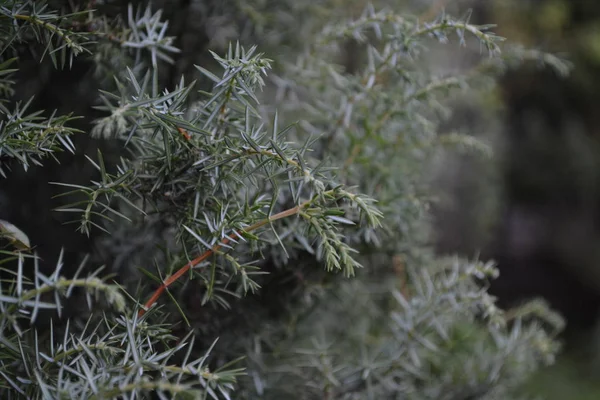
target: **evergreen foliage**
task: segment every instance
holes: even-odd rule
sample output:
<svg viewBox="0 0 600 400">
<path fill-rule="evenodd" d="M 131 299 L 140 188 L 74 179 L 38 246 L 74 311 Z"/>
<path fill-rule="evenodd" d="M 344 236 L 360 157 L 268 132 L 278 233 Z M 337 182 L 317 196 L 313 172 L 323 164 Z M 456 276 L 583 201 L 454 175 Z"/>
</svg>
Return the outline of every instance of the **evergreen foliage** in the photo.
<svg viewBox="0 0 600 400">
<path fill-rule="evenodd" d="M 175 87 L 165 87 L 160 72 L 178 51 L 160 11 L 130 6 L 123 18 L 110 19 L 91 8 L 55 10 L 44 2 L 2 0 L 0 22 L 2 28 L 0 171 L 3 177 L 20 168 L 55 162 L 58 151 L 75 152 L 73 136 L 88 135 L 117 144 L 125 150 L 113 164 L 102 151 L 85 155 L 98 174 L 90 183 L 56 182 L 65 201 L 55 212 L 68 214 L 75 230 L 95 238 L 98 254 L 84 258 L 74 275 L 62 276 L 62 256 L 50 275 L 39 270 L 35 243 L 9 221 L 0 221 L 3 242 L 0 289 L 0 397 L 5 398 L 231 398 L 366 399 L 397 398 L 431 399 L 518 398 L 515 391 L 532 370 L 555 359 L 562 320 L 539 302 L 508 313 L 498 309 L 486 291 L 486 282 L 498 274 L 492 263 L 436 258 L 428 247 L 428 208 L 433 200 L 427 184 L 430 164 L 444 146 L 460 144 L 470 150 L 490 152 L 484 144 L 459 132 L 441 134 L 438 126 L 450 111 L 445 101 L 456 90 L 484 91 L 493 85 L 494 74 L 514 62 L 533 59 L 565 73 L 569 65 L 544 53 L 501 48 L 501 40 L 487 27 L 442 15 L 430 23 L 397 11 L 377 11 L 369 5 L 358 19 L 331 21 L 318 29 L 298 30 L 312 34 L 301 45 L 283 34 L 267 46 L 289 45 L 281 59 L 270 60 L 249 43 L 233 42 L 224 54 L 212 53 L 218 68 L 196 66 L 199 79 L 210 84 L 208 89 L 182 78 Z M 19 65 L 17 46 L 29 46 L 40 59 L 49 56 L 56 68 L 67 68 L 82 59 L 93 62 L 100 89 L 96 108 L 103 114 L 88 132 L 70 127 L 75 116 L 50 114 L 11 101 L 12 78 Z M 424 61 L 424 53 L 455 38 L 466 49 L 479 46 L 486 52 L 469 73 L 460 76 L 437 72 Z M 279 16 L 278 28 L 296 11 L 279 3 L 276 13 L 267 2 L 235 3 L 254 34 L 264 32 L 269 11 Z M 349 42 L 355 44 L 356 67 L 351 71 L 339 63 Z"/>
</svg>

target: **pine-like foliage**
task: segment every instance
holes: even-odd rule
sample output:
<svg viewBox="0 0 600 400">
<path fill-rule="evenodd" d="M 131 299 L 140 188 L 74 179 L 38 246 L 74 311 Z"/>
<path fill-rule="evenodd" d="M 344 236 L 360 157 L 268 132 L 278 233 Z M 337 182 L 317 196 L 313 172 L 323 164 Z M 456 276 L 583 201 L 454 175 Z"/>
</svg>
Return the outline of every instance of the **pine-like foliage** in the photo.
<svg viewBox="0 0 600 400">
<path fill-rule="evenodd" d="M 428 23 L 396 11 L 377 11 L 370 5 L 356 20 L 325 22 L 320 29 L 297 29 L 312 34 L 299 44 L 285 35 L 269 43 L 269 48 L 290 44 L 280 59 L 260 54 L 255 46 L 233 42 L 223 54 L 211 53 L 218 68 L 195 67 L 206 88 L 180 80 L 176 87 L 165 87 L 159 72 L 178 52 L 160 11 L 129 6 L 124 16 L 109 19 L 92 8 L 56 12 L 44 2 L 3 1 L 0 9 L 1 47 L 0 84 L 5 100 L 0 106 L 0 172 L 4 178 L 17 169 L 51 163 L 61 151 L 75 152 L 73 135 L 85 135 L 118 144 L 123 150 L 117 163 L 101 151 L 85 155 L 98 174 L 90 183 L 54 182 L 64 202 L 55 212 L 69 214 L 73 229 L 95 238 L 97 254 L 85 257 L 74 275 L 62 276 L 62 256 L 51 274 L 39 270 L 35 243 L 9 221 L 0 221 L 3 240 L 0 288 L 0 397 L 5 398 L 157 398 L 366 399 L 399 398 L 425 399 L 516 398 L 515 388 L 539 365 L 552 362 L 558 347 L 555 337 L 563 322 L 539 303 L 505 314 L 486 292 L 486 281 L 498 274 L 492 263 L 436 258 L 428 248 L 427 212 L 432 200 L 427 183 L 429 166 L 444 145 L 458 145 L 488 153 L 487 146 L 461 133 L 439 134 L 438 125 L 449 111 L 444 99 L 457 90 L 483 90 L 493 84 L 494 73 L 525 58 L 547 63 L 563 74 L 569 66 L 543 53 L 512 50 L 502 54 L 501 40 L 486 27 L 444 15 Z M 102 113 L 88 133 L 70 127 L 75 116 L 50 114 L 11 101 L 14 72 L 19 68 L 18 47 L 30 45 L 41 59 L 49 56 L 56 68 L 66 68 L 82 59 L 93 62 L 98 84 L 97 110 Z M 424 60 L 427 50 L 456 37 L 462 47 L 480 46 L 484 54 L 471 71 L 459 76 L 434 71 Z M 232 3 L 254 33 L 264 32 L 268 23 L 257 16 L 275 14 L 281 28 L 296 12 L 283 1 L 275 8 L 267 2 Z M 346 71 L 340 61 L 349 41 L 355 43 L 355 68 Z"/>
</svg>

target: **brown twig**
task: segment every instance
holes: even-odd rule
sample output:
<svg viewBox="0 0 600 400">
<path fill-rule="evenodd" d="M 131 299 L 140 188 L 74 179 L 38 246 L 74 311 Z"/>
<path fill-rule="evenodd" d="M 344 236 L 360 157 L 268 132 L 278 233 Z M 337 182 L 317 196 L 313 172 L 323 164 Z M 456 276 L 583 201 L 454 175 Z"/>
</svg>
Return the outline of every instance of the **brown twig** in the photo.
<svg viewBox="0 0 600 400">
<path fill-rule="evenodd" d="M 392 263 L 395 274 L 398 276 L 399 280 L 400 291 L 406 299 L 410 298 L 410 292 L 408 286 L 408 275 L 406 270 L 404 261 L 401 255 L 395 255 L 392 260 Z"/>
<path fill-rule="evenodd" d="M 189 141 L 191 138 L 190 134 L 184 129 L 180 127 L 177 127 L 177 129 L 185 139 Z"/>
<path fill-rule="evenodd" d="M 149 308 L 153 306 L 155 302 L 159 299 L 164 292 L 169 287 L 182 276 L 188 272 L 192 268 L 204 261 L 224 246 L 231 242 L 235 237 L 239 237 L 244 233 L 248 233 L 277 220 L 298 214 L 303 209 L 312 203 L 311 199 L 299 205 L 264 219 L 244 229 L 225 237 L 221 242 L 186 264 L 173 274 L 164 280 L 162 284 L 158 287 L 140 310 L 138 314 L 140 316 L 144 315 Z"/>
</svg>

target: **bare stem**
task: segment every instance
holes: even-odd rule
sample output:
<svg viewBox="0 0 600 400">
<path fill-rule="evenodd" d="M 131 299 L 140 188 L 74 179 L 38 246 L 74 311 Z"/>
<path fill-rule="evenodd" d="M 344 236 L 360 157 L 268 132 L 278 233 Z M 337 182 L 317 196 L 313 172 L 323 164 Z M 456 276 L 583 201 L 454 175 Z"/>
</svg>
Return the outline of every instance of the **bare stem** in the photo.
<svg viewBox="0 0 600 400">
<path fill-rule="evenodd" d="M 158 287 L 139 312 L 140 316 L 144 315 L 147 310 L 160 298 L 164 291 L 192 268 L 209 258 L 213 254 L 221 249 L 225 245 L 229 244 L 235 237 L 239 236 L 243 233 L 248 233 L 260 228 L 274 221 L 296 215 L 301 211 L 313 203 L 314 199 L 310 199 L 294 207 L 281 212 L 259 221 L 254 224 L 229 235 L 224 238 L 221 242 L 194 259 L 190 261 L 173 274 L 164 280 L 160 287 Z M 324 193 L 326 194 L 333 193 L 333 190 Z"/>
</svg>

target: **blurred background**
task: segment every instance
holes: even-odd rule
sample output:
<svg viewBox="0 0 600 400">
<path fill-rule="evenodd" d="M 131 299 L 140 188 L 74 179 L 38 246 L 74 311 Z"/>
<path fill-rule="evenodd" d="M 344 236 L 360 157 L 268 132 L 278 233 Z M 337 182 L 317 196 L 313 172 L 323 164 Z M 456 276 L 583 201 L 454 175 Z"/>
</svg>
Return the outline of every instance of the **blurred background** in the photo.
<svg viewBox="0 0 600 400">
<path fill-rule="evenodd" d="M 545 398 L 600 398 L 598 368 L 598 309 L 600 297 L 600 139 L 598 102 L 600 77 L 600 2 L 584 0 L 481 0 L 469 2 L 476 23 L 493 23 L 498 25 L 494 32 L 528 48 L 539 49 L 567 57 L 575 66 L 569 78 L 560 78 L 548 70 L 531 66 L 510 71 L 504 75 L 494 97 L 484 109 L 465 100 L 458 101 L 454 118 L 472 129 L 470 133 L 493 142 L 495 156 L 491 164 L 471 157 L 449 154 L 447 160 L 453 167 L 438 173 L 435 181 L 443 188 L 436 212 L 437 250 L 443 253 L 480 254 L 482 258 L 497 260 L 501 272 L 491 289 L 503 306 L 510 306 L 528 298 L 542 296 L 567 319 L 564 354 L 556 366 L 543 372 L 531 383 L 533 391 Z M 430 2 L 430 7 L 445 6 L 441 2 Z"/>
</svg>

